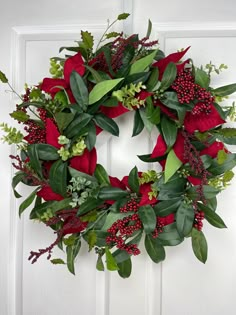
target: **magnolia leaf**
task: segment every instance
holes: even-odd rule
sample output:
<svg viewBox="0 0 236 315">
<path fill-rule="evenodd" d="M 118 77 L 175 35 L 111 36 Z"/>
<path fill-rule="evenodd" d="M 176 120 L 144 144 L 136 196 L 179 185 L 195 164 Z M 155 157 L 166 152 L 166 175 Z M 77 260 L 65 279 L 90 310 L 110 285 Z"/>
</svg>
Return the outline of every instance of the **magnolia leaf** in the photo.
<svg viewBox="0 0 236 315">
<path fill-rule="evenodd" d="M 208 207 L 200 203 L 198 203 L 198 206 L 200 210 L 204 212 L 204 216 L 207 221 L 212 225 L 215 227 L 220 228 L 227 228 L 227 227 L 224 222 L 221 218 L 216 212 L 212 210 Z"/>
<path fill-rule="evenodd" d="M 129 13 L 121 13 L 123 14 L 119 14 L 117 18 L 117 20 L 123 20 L 127 19 L 130 15 Z"/>
<path fill-rule="evenodd" d="M 20 122 L 25 122 L 29 120 L 30 116 L 23 111 L 19 110 L 13 112 L 9 115 L 14 119 L 15 119 Z"/>
<path fill-rule="evenodd" d="M 177 73 L 177 69 L 176 65 L 172 62 L 170 62 L 166 67 L 162 77 L 160 89 L 164 91 L 169 88 L 174 81 L 176 77 Z"/>
<path fill-rule="evenodd" d="M 19 216 L 21 216 L 21 215 L 25 209 L 29 207 L 32 203 L 34 200 L 36 196 L 36 192 L 38 191 L 38 188 L 36 188 L 21 204 L 19 208 Z"/>
<path fill-rule="evenodd" d="M 103 200 L 117 200 L 128 195 L 128 191 L 120 189 L 121 188 L 113 187 L 102 187 L 98 195 L 99 198 Z"/>
<path fill-rule="evenodd" d="M 144 231 L 148 234 L 152 233 L 155 230 L 156 226 L 156 215 L 154 210 L 151 205 L 147 205 L 139 207 L 138 212 L 140 218 L 142 222 L 144 229 Z"/>
<path fill-rule="evenodd" d="M 97 125 L 104 130 L 108 131 L 109 132 L 113 135 L 115 136 L 119 136 L 119 128 L 115 121 L 107 116 L 101 113 L 100 114 L 96 114 L 94 117 L 94 120 Z"/>
<path fill-rule="evenodd" d="M 58 160 L 51 166 L 49 174 L 49 183 L 51 187 L 54 192 L 59 194 L 62 196 L 66 197 L 67 193 L 67 162 L 63 162 L 62 160 Z"/>
<path fill-rule="evenodd" d="M 89 95 L 89 105 L 91 105 L 97 102 L 98 101 L 109 92 L 114 88 L 122 81 L 125 79 L 123 78 L 117 78 L 119 79 L 105 80 L 96 84 L 92 90 Z"/>
<path fill-rule="evenodd" d="M 43 177 L 42 172 L 42 167 L 41 163 L 39 159 L 39 153 L 37 149 L 36 145 L 32 144 L 28 146 L 27 151 L 28 149 L 28 154 L 30 162 L 30 165 L 32 168 L 38 175 L 41 179 Z"/>
<path fill-rule="evenodd" d="M 66 128 L 64 133 L 67 138 L 71 138 L 78 135 L 81 130 L 88 125 L 92 118 L 92 115 L 91 115 L 87 113 L 81 113 L 83 114 L 79 114 L 75 119 L 74 118 L 71 122 Z"/>
<path fill-rule="evenodd" d="M 130 171 L 128 178 L 128 182 L 129 186 L 133 192 L 138 193 L 139 193 L 139 183 L 138 170 L 136 166 Z"/>
<path fill-rule="evenodd" d="M 182 163 L 176 155 L 173 149 L 168 153 L 167 157 L 164 174 L 165 178 L 165 183 L 174 175 L 177 170 L 181 167 Z"/>
<path fill-rule="evenodd" d="M 134 116 L 134 123 L 133 128 L 132 137 L 136 136 L 141 133 L 144 128 L 144 124 L 139 112 L 139 110 L 136 110 Z"/>
<path fill-rule="evenodd" d="M 128 259 L 122 262 L 117 264 L 118 268 L 119 268 L 118 272 L 121 277 L 123 278 L 127 278 L 131 275 L 132 269 L 132 265 L 131 258 Z"/>
<path fill-rule="evenodd" d="M 85 84 L 83 79 L 79 74 L 79 73 L 74 70 L 71 72 L 70 79 L 70 86 L 74 97 L 76 101 L 81 107 L 84 110 L 86 110 L 89 100 L 88 95 L 88 90 L 86 84 Z"/>
<path fill-rule="evenodd" d="M 150 235 L 146 235 L 145 240 L 145 247 L 148 254 L 151 259 L 156 263 L 158 263 L 164 260 L 165 258 L 165 252 L 164 247 L 163 247 L 158 239 L 159 238 L 154 238 Z"/>
<path fill-rule="evenodd" d="M 0 72 L 0 81 L 3 83 L 8 83 L 8 80 L 5 74 L 1 71 Z"/>
<path fill-rule="evenodd" d="M 57 213 L 55 212 L 63 209 L 70 208 L 70 204 L 72 200 L 71 198 L 67 198 L 59 201 L 50 201 L 44 202 L 41 204 L 35 205 L 30 214 L 30 219 L 40 219 L 43 215 L 49 208 L 52 213 Z"/>
<path fill-rule="evenodd" d="M 176 199 L 168 200 L 164 200 L 157 203 L 154 207 L 155 212 L 157 216 L 164 217 L 172 213 L 176 212 L 179 207 L 180 204 L 182 200 L 182 198 L 174 198 Z"/>
<path fill-rule="evenodd" d="M 71 123 L 74 117 L 74 115 L 75 114 L 71 113 L 57 112 L 59 113 L 55 113 L 54 116 L 58 127 L 61 133 L 62 133 L 65 128 Z"/>
<path fill-rule="evenodd" d="M 146 84 L 148 92 L 149 91 L 153 91 L 157 85 L 158 81 L 159 73 L 159 69 L 157 67 L 153 67 L 151 70 L 151 74 Z"/>
<path fill-rule="evenodd" d="M 133 63 L 131 67 L 129 75 L 130 74 L 142 72 L 148 67 L 151 65 L 157 53 L 157 50 L 155 50 L 148 55 L 140 59 Z"/>
<path fill-rule="evenodd" d="M 39 143 L 37 144 L 33 144 L 30 146 L 34 146 L 36 151 L 37 151 L 38 157 L 40 160 L 47 161 L 51 161 L 56 160 L 59 158 L 58 149 L 55 147 L 51 145 L 43 143 Z"/>
<path fill-rule="evenodd" d="M 94 39 L 92 35 L 92 34 L 87 31 L 81 31 L 81 36 L 83 43 L 85 47 L 86 48 L 92 50 L 93 48 L 94 43 Z"/>
<path fill-rule="evenodd" d="M 208 250 L 207 243 L 206 239 L 202 231 L 196 230 L 198 229 L 194 228 L 193 227 L 191 235 L 192 237 L 192 248 L 195 255 L 201 262 L 205 263 L 207 259 L 207 254 Z"/>
<path fill-rule="evenodd" d="M 202 87 L 203 88 L 207 89 L 209 86 L 210 82 L 210 78 L 209 76 L 205 71 L 198 68 L 195 68 L 195 83 Z"/>
<path fill-rule="evenodd" d="M 74 262 L 75 256 L 74 258 L 73 250 L 73 246 L 71 245 L 66 247 L 67 261 L 67 267 L 70 272 L 75 275 Z"/>
<path fill-rule="evenodd" d="M 91 211 L 95 209 L 99 206 L 103 204 L 103 201 L 93 197 L 89 197 L 82 205 L 81 204 L 77 212 L 77 216 L 80 216 L 87 213 L 87 212 Z"/>
<path fill-rule="evenodd" d="M 146 111 L 142 109 L 139 110 L 140 116 L 143 122 L 145 127 L 149 134 L 151 133 L 154 126 L 154 124 L 148 119 Z"/>
<path fill-rule="evenodd" d="M 161 120 L 161 128 L 164 139 L 166 144 L 168 148 L 172 147 L 176 141 L 176 140 L 178 129 L 176 124 L 165 116 L 163 116 Z"/>
<path fill-rule="evenodd" d="M 110 185 L 110 182 L 108 174 L 105 169 L 101 164 L 97 164 L 96 167 L 94 174 L 94 175 L 98 181 L 100 183 L 98 184 L 105 185 Z"/>
<path fill-rule="evenodd" d="M 176 225 L 177 229 L 180 234 L 180 235 L 187 236 L 191 232 L 194 220 L 195 215 L 193 206 L 183 202 L 178 209 L 175 217 L 176 219 Z"/>
<path fill-rule="evenodd" d="M 94 123 L 92 122 L 90 122 L 88 126 L 89 128 L 88 133 L 85 139 L 86 148 L 90 151 L 93 149 L 96 143 L 96 128 Z"/>
<path fill-rule="evenodd" d="M 236 92 L 236 84 L 232 84 L 228 85 L 214 89 L 213 92 L 216 96 L 224 97 L 229 95 L 235 92 Z"/>
<path fill-rule="evenodd" d="M 105 250 L 106 259 L 106 263 L 107 269 L 111 271 L 118 270 L 119 270 L 119 268 L 115 259 L 110 251 L 108 247 L 106 247 Z"/>
<path fill-rule="evenodd" d="M 110 212 L 110 214 L 109 212 L 106 218 L 106 220 L 102 228 L 103 231 L 107 231 L 112 225 L 112 224 L 118 220 L 121 220 L 126 217 L 130 215 L 129 213 L 125 213 L 117 212 L 119 213 L 114 212 Z"/>
<path fill-rule="evenodd" d="M 25 178 L 26 174 L 23 172 L 20 171 L 16 173 L 12 180 L 12 186 L 14 194 L 16 198 L 20 198 L 21 196 L 15 189 L 16 186 Z"/>
<path fill-rule="evenodd" d="M 227 155 L 227 159 L 221 164 L 219 164 L 217 160 L 213 160 L 212 164 L 208 169 L 209 172 L 214 175 L 220 175 L 226 172 L 226 171 L 231 169 L 236 166 L 236 154 L 232 154 L 228 153 Z"/>
</svg>

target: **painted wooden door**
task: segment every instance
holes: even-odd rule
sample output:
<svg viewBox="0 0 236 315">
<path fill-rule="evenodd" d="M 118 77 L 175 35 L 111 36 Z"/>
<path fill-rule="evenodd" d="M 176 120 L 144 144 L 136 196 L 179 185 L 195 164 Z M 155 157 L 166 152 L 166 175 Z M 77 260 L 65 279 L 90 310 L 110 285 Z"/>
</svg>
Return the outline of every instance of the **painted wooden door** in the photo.
<svg viewBox="0 0 236 315">
<path fill-rule="evenodd" d="M 234 315 L 236 307 L 234 295 L 236 284 L 236 225 L 235 221 L 236 191 L 236 179 L 232 184 L 219 198 L 219 212 L 225 220 L 228 230 L 218 231 L 205 224 L 204 230 L 209 244 L 209 259 L 205 266 L 196 261 L 192 253 L 190 240 L 175 248 L 168 248 L 166 261 L 156 266 L 144 253 L 133 259 L 133 275 L 125 281 L 116 274 L 95 271 L 96 256 L 88 253 L 84 246 L 76 264 L 76 277 L 70 275 L 64 266 L 52 266 L 44 257 L 33 266 L 27 260 L 30 250 L 45 247 L 53 241 L 54 235 L 45 227 L 28 220 L 27 213 L 19 220 L 17 211 L 19 203 L 15 201 L 11 192 L 12 169 L 8 157 L 15 149 L 1 143 L 1 209 L 0 232 L 1 253 L 0 258 L 0 315 L 108 315 L 129 314 L 144 315 L 216 315 L 221 314 Z M 160 38 L 160 47 L 168 53 L 191 45 L 188 55 L 197 61 L 198 65 L 205 64 L 211 61 L 216 64 L 225 63 L 230 67 L 217 79 L 218 85 L 236 82 L 236 63 L 234 51 L 236 47 L 236 23 L 234 14 L 236 7 L 234 0 L 222 1 L 180 1 L 172 0 L 162 3 L 158 1 L 125 0 L 112 2 L 107 0 L 86 2 L 73 0 L 68 3 L 56 0 L 35 2 L 26 0 L 5 2 L 1 1 L 0 37 L 1 41 L 0 69 L 8 74 L 15 89 L 20 92 L 25 82 L 35 84 L 42 78 L 48 75 L 49 57 L 57 55 L 59 47 L 70 44 L 79 37 L 80 29 L 92 31 L 98 39 L 105 29 L 107 18 L 113 19 L 121 12 L 127 11 L 132 14 L 131 18 L 121 26 L 128 33 L 135 31 L 145 35 L 148 18 L 153 21 L 153 36 Z M 129 172 L 134 164 L 144 171 L 147 167 L 137 159 L 136 155 L 149 152 L 153 145 L 153 139 L 145 133 L 131 140 L 132 127 L 132 114 L 118 120 L 121 132 L 118 140 L 104 134 L 98 138 L 98 159 L 109 171 L 111 175 L 121 177 Z M 7 91 L 6 86 L 0 85 L 1 121 L 10 122 L 8 112 L 13 110 L 17 99 Z M 21 187 L 21 194 L 27 194 L 29 189 Z M 62 253 L 55 251 L 58 256 Z"/>
</svg>

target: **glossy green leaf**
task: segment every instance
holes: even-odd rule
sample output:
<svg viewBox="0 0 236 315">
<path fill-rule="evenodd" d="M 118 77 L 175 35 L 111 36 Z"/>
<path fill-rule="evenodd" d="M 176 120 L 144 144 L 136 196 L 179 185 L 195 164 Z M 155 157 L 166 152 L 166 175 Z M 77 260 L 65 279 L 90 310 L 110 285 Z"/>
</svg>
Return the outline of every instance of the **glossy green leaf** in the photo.
<svg viewBox="0 0 236 315">
<path fill-rule="evenodd" d="M 142 72 L 148 67 L 151 65 L 157 53 L 157 50 L 155 50 L 148 55 L 138 60 L 133 63 L 130 70 L 130 74 Z"/>
<path fill-rule="evenodd" d="M 114 257 L 117 263 L 118 264 L 123 262 L 129 259 L 130 257 L 130 256 L 125 250 L 121 250 L 120 249 L 116 250 L 113 254 L 113 258 Z"/>
<path fill-rule="evenodd" d="M 165 169 L 164 173 L 165 177 L 165 182 L 166 182 L 175 174 L 177 170 L 181 167 L 182 163 L 178 158 L 175 153 L 173 149 L 168 153 L 167 157 Z"/>
<path fill-rule="evenodd" d="M 96 84 L 92 90 L 89 95 L 89 105 L 91 105 L 97 102 L 104 96 L 117 86 L 123 79 L 124 78 L 118 78 L 120 79 L 105 80 Z"/>
<path fill-rule="evenodd" d="M 77 212 L 77 216 L 80 216 L 85 214 L 86 213 L 95 209 L 104 203 L 103 202 L 103 201 L 93 197 L 89 197 L 82 205 L 81 204 Z"/>
<path fill-rule="evenodd" d="M 118 15 L 117 20 L 123 20 L 127 19 L 130 15 L 130 13 L 122 13 Z"/>
<path fill-rule="evenodd" d="M 58 127 L 61 133 L 62 133 L 65 128 L 71 123 L 74 117 L 74 115 L 73 113 L 57 112 L 59 113 L 55 113 L 54 116 Z"/>
<path fill-rule="evenodd" d="M 130 171 L 128 178 L 128 182 L 129 186 L 133 192 L 139 193 L 139 183 L 138 170 L 136 166 Z"/>
<path fill-rule="evenodd" d="M 82 177 L 89 181 L 91 181 L 95 183 L 97 183 L 97 179 L 93 176 L 90 175 L 86 173 L 81 172 L 73 168 L 69 167 L 68 168 L 69 172 L 71 176 L 76 178 L 77 177 Z"/>
<path fill-rule="evenodd" d="M 119 268 L 115 259 L 110 251 L 108 247 L 106 247 L 105 250 L 106 259 L 106 263 L 107 269 L 111 271 L 118 270 L 119 270 Z"/>
<path fill-rule="evenodd" d="M 224 97 L 229 95 L 235 92 L 236 92 L 236 84 L 232 84 L 224 86 L 214 89 L 213 92 L 216 96 Z"/>
<path fill-rule="evenodd" d="M 132 269 L 132 265 L 131 258 L 128 259 L 122 262 L 117 264 L 118 268 L 119 268 L 118 272 L 121 277 L 123 278 L 127 278 L 131 275 Z"/>
<path fill-rule="evenodd" d="M 19 216 L 21 216 L 21 215 L 24 211 L 27 208 L 32 204 L 36 196 L 36 191 L 37 193 L 38 189 L 37 187 L 24 201 L 20 204 L 19 209 Z"/>
<path fill-rule="evenodd" d="M 97 164 L 96 167 L 94 174 L 94 175 L 98 181 L 99 184 L 104 185 L 110 185 L 110 182 L 108 174 L 105 169 L 101 164 Z"/>
<path fill-rule="evenodd" d="M 58 149 L 55 147 L 51 145 L 42 143 L 38 143 L 40 144 L 33 144 L 30 146 L 34 146 L 35 151 L 37 151 L 38 158 L 41 160 L 46 161 L 51 161 L 56 160 L 59 158 L 59 154 L 57 153 Z"/>
<path fill-rule="evenodd" d="M 115 121 L 107 116 L 101 113 L 95 115 L 94 118 L 95 123 L 102 129 L 107 131 L 113 135 L 115 136 L 119 136 L 119 128 Z"/>
<path fill-rule="evenodd" d="M 169 224 L 163 227 L 163 232 L 159 233 L 158 238 L 163 246 L 175 246 L 183 242 L 184 238 L 179 233 L 176 226 L 176 222 Z"/>
<path fill-rule="evenodd" d="M 94 230 L 90 230 L 88 233 L 87 241 L 89 246 L 89 251 L 91 251 L 95 245 L 97 241 L 97 236 L 95 231 Z"/>
<path fill-rule="evenodd" d="M 148 234 L 152 233 L 155 230 L 156 226 L 156 215 L 154 210 L 151 205 L 147 205 L 139 207 L 138 212 L 140 219 L 142 222 L 145 232 Z"/>
<path fill-rule="evenodd" d="M 194 220 L 195 215 L 193 206 L 191 204 L 189 205 L 183 202 L 179 207 L 176 214 L 175 219 L 176 217 L 176 223 L 177 229 L 180 234 L 180 235 L 187 236 L 191 232 Z"/>
<path fill-rule="evenodd" d="M 97 259 L 96 268 L 98 271 L 104 271 L 105 267 L 104 269 L 104 264 L 102 260 L 102 257 L 99 255 Z"/>
<path fill-rule="evenodd" d="M 71 138 L 75 136 L 78 136 L 78 134 L 84 127 L 88 125 L 91 120 L 93 116 L 89 114 L 85 113 L 82 113 L 74 119 L 73 120 L 67 127 L 64 132 L 64 133 L 67 138 Z"/>
<path fill-rule="evenodd" d="M 214 211 L 209 208 L 209 207 L 202 204 L 198 203 L 198 208 L 202 211 L 204 212 L 204 216 L 207 221 L 212 225 L 215 227 L 220 228 L 227 228 L 227 227 L 221 217 Z"/>
<path fill-rule="evenodd" d="M 12 180 L 12 187 L 14 194 L 16 198 L 20 198 L 21 196 L 15 189 L 18 184 L 25 178 L 26 174 L 23 172 L 20 171 L 16 173 Z"/>
<path fill-rule="evenodd" d="M 84 110 L 86 110 L 89 100 L 88 91 L 87 87 L 83 79 L 79 74 L 79 73 L 74 70 L 71 72 L 70 79 L 70 86 L 74 97 L 76 101 L 81 107 Z"/>
<path fill-rule="evenodd" d="M 175 198 L 177 199 L 165 200 L 161 201 L 157 203 L 154 207 L 155 212 L 157 216 L 164 217 L 172 213 L 176 212 L 179 207 L 180 204 L 182 200 L 182 198 Z"/>
<path fill-rule="evenodd" d="M 177 73 L 177 69 L 176 65 L 172 62 L 169 62 L 165 69 L 162 77 L 160 89 L 164 91 L 169 88 L 174 81 L 176 77 Z"/>
<path fill-rule="evenodd" d="M 109 212 L 107 216 L 106 215 L 106 219 L 102 228 L 102 231 L 107 231 L 112 225 L 112 224 L 118 220 L 121 220 L 126 217 L 130 215 L 130 213 L 113 212 Z"/>
<path fill-rule="evenodd" d="M 150 235 L 146 235 L 145 240 L 145 247 L 148 254 L 151 259 L 156 263 L 158 263 L 164 260 L 165 258 L 165 252 L 164 247 L 163 247 L 158 239 L 159 238 L 154 238 Z"/>
<path fill-rule="evenodd" d="M 162 132 L 165 142 L 166 143 L 168 148 L 171 148 L 174 144 L 176 141 L 176 140 L 178 129 L 176 124 L 165 116 L 163 116 L 161 120 L 161 128 Z"/>
<path fill-rule="evenodd" d="M 30 163 L 30 165 L 32 168 L 38 175 L 41 179 L 43 177 L 42 172 L 42 167 L 41 163 L 39 159 L 39 153 L 37 149 L 36 145 L 32 144 L 27 147 L 27 152 L 29 157 Z"/>
<path fill-rule="evenodd" d="M 96 143 L 96 128 L 94 123 L 92 122 L 90 122 L 88 126 L 89 128 L 88 133 L 85 139 L 85 143 L 88 150 L 91 151 L 94 147 Z"/>
<path fill-rule="evenodd" d="M 178 110 L 182 110 L 183 108 L 183 104 L 180 104 L 176 93 L 171 91 L 170 92 L 166 92 L 163 94 L 163 98 L 161 98 L 161 102 L 168 107 L 172 109 Z"/>
<path fill-rule="evenodd" d="M 67 261 L 67 267 L 70 272 L 75 275 L 74 262 L 75 256 L 74 258 L 73 251 L 73 246 L 71 245 L 66 247 Z"/>
<path fill-rule="evenodd" d="M 55 265 L 61 264 L 65 264 L 65 263 L 62 259 L 58 258 L 54 259 L 51 259 L 50 262 Z"/>
<path fill-rule="evenodd" d="M 148 92 L 149 91 L 153 91 L 156 86 L 158 82 L 159 74 L 159 69 L 157 67 L 153 67 L 152 71 L 151 69 L 151 74 L 146 84 Z"/>
<path fill-rule="evenodd" d="M 71 208 L 70 205 L 69 205 L 72 200 L 71 198 L 67 198 L 60 201 L 50 201 L 44 202 L 41 204 L 35 206 L 32 210 L 30 214 L 30 219 L 36 219 L 40 218 L 49 208 L 53 213 L 55 213 L 60 210 L 64 209 Z"/>
<path fill-rule="evenodd" d="M 236 166 L 236 154 L 232 154 L 228 153 L 227 156 L 227 158 L 225 162 L 221 164 L 219 164 L 215 158 L 212 163 L 208 170 L 211 174 L 216 175 L 220 175 L 224 173 L 225 173 L 225 171 L 229 170 Z"/>
<path fill-rule="evenodd" d="M 217 130 L 216 134 L 218 139 L 225 143 L 226 144 L 232 145 L 236 145 L 236 128 L 223 128 L 218 130 Z"/>
<path fill-rule="evenodd" d="M 62 196 L 66 197 L 67 193 L 67 162 L 63 162 L 62 160 L 58 160 L 51 166 L 49 174 L 49 182 L 50 186 L 54 192 L 59 194 Z"/>
<path fill-rule="evenodd" d="M 198 229 L 193 228 L 192 231 L 191 235 L 192 237 L 192 248 L 195 255 L 201 262 L 205 263 L 207 259 L 207 255 L 208 251 L 207 242 L 205 237 L 202 231 L 196 230 Z"/>
<path fill-rule="evenodd" d="M 195 83 L 203 88 L 208 89 L 210 82 L 210 77 L 205 71 L 198 68 L 195 68 Z"/>
<path fill-rule="evenodd" d="M 215 198 L 215 197 L 220 191 L 220 190 L 214 187 L 206 185 L 203 185 L 203 193 L 205 198 L 208 199 Z M 187 195 L 191 200 L 195 200 L 198 196 L 199 194 L 198 189 L 199 191 L 199 186 L 195 186 L 190 188 L 187 190 Z"/>
<path fill-rule="evenodd" d="M 149 132 L 147 133 L 151 133 L 152 130 L 154 126 L 154 124 L 148 119 L 146 111 L 142 109 L 139 110 L 140 116 L 141 118 L 147 131 Z"/>
<path fill-rule="evenodd" d="M 1 71 L 0 72 L 0 81 L 3 83 L 8 83 L 8 80 L 5 74 Z"/>
<path fill-rule="evenodd" d="M 134 123 L 133 128 L 132 137 L 136 136 L 141 133 L 144 128 L 144 124 L 139 112 L 139 110 L 136 110 L 134 116 Z"/>
<path fill-rule="evenodd" d="M 119 188 L 115 187 L 102 187 L 98 195 L 99 198 L 103 200 L 117 200 L 128 195 L 128 191 L 125 191 Z"/>
<path fill-rule="evenodd" d="M 94 43 L 94 39 L 91 33 L 87 31 L 81 31 L 81 36 L 82 42 L 86 49 L 92 50 L 93 48 Z"/>
</svg>

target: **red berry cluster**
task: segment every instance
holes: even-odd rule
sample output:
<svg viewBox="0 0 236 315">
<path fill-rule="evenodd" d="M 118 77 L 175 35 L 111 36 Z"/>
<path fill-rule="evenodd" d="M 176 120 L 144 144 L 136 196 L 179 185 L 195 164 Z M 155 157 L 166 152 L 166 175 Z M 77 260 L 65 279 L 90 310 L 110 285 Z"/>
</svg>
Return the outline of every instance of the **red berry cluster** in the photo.
<svg viewBox="0 0 236 315">
<path fill-rule="evenodd" d="M 192 111 L 193 116 L 194 115 L 199 114 L 202 112 L 209 114 L 211 111 L 210 105 L 214 102 L 214 97 L 204 88 L 203 88 L 197 84 L 194 83 L 194 79 L 190 71 L 191 70 L 184 70 L 180 72 L 172 85 L 172 87 L 177 93 L 178 99 L 180 103 L 187 103 L 187 104 L 194 100 L 198 101 L 194 107 Z"/>
<path fill-rule="evenodd" d="M 107 244 L 109 245 L 111 244 L 122 250 L 124 250 L 128 253 L 133 255 L 137 255 L 140 254 L 140 250 L 137 248 L 137 244 L 127 244 L 125 243 L 126 239 L 130 236 L 136 231 L 141 229 L 142 228 L 142 224 L 137 213 L 130 215 L 113 223 L 111 227 L 107 230 L 110 234 L 106 239 Z"/>
<path fill-rule="evenodd" d="M 156 222 L 156 227 L 152 234 L 153 239 L 154 238 L 157 238 L 159 235 L 159 233 L 163 232 L 163 228 L 165 224 L 165 222 L 164 224 L 165 219 L 161 217 L 157 217 Z"/>
<path fill-rule="evenodd" d="M 27 125 L 24 127 L 24 129 L 28 134 L 25 138 L 26 141 L 31 144 L 38 143 L 46 143 L 46 130 L 39 125 L 33 120 L 30 119 L 23 124 Z M 47 117 L 47 112 L 46 110 L 42 108 L 38 108 L 37 111 L 41 120 L 41 121 L 45 122 Z"/>
<path fill-rule="evenodd" d="M 200 231 L 201 231 L 203 226 L 203 222 L 202 222 L 204 218 L 204 212 L 200 211 L 196 210 L 198 211 L 195 211 L 194 226 L 194 227 Z"/>
<path fill-rule="evenodd" d="M 136 199 L 134 198 L 133 198 L 129 200 L 124 206 L 120 208 L 120 212 L 125 213 L 130 211 L 135 212 L 139 211 L 138 210 L 138 203 Z"/>
</svg>

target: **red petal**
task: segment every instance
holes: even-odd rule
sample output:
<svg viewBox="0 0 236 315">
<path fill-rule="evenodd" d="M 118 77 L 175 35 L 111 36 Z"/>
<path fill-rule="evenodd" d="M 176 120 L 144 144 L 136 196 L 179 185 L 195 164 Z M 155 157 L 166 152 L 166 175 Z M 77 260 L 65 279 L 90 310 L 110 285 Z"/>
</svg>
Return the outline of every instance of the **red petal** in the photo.
<svg viewBox="0 0 236 315">
<path fill-rule="evenodd" d="M 173 149 L 176 155 L 179 159 L 181 161 L 184 163 L 186 162 L 186 159 L 184 159 L 184 138 L 182 134 L 178 132 L 176 141 L 173 147 Z"/>
<path fill-rule="evenodd" d="M 148 204 L 155 204 L 157 201 L 158 200 L 154 197 L 151 198 L 153 199 L 150 199 L 148 194 L 152 191 L 150 182 L 142 185 L 141 184 L 140 189 L 141 199 L 139 203 L 139 207 L 140 206 Z"/>
<path fill-rule="evenodd" d="M 151 158 L 161 157 L 161 156 L 165 155 L 167 148 L 167 146 L 162 136 L 163 135 L 159 135 L 157 139 L 156 145 L 155 146 L 151 155 Z"/>
<path fill-rule="evenodd" d="M 196 131 L 204 132 L 224 123 L 226 122 L 220 117 L 220 115 L 212 103 L 210 106 L 210 110 L 211 110 L 209 114 L 207 114 L 204 112 L 202 112 L 198 114 L 194 114 L 194 116 L 191 112 L 187 112 L 184 122 L 185 129 L 190 133 L 194 133 Z"/>
<path fill-rule="evenodd" d="M 62 196 L 54 192 L 53 191 L 50 186 L 44 186 L 41 190 L 37 192 L 37 195 L 42 198 L 46 201 L 55 200 L 60 201 L 60 200 L 64 199 Z"/>
<path fill-rule="evenodd" d="M 202 184 L 202 180 L 199 178 L 194 177 L 192 176 L 188 176 L 187 178 L 190 183 L 195 186 L 200 185 Z"/>
<path fill-rule="evenodd" d="M 184 50 L 184 51 L 173 53 L 162 59 L 157 61 L 152 65 L 158 67 L 159 71 L 159 79 L 160 81 L 167 65 L 171 62 L 172 62 L 176 63 L 180 61 L 182 57 L 183 57 L 190 47 L 189 47 Z"/>
<path fill-rule="evenodd" d="M 97 157 L 96 151 L 94 147 L 90 152 L 86 149 L 85 148 L 84 154 L 80 156 L 76 156 L 70 159 L 70 166 L 75 169 L 82 172 L 92 175 L 94 172 L 96 167 Z"/>
<path fill-rule="evenodd" d="M 164 105 L 158 100 L 153 104 L 156 106 L 160 107 L 161 111 L 169 117 L 174 120 L 177 120 L 177 116 L 167 107 Z"/>
<path fill-rule="evenodd" d="M 213 158 L 215 158 L 220 150 L 221 150 L 225 149 L 224 144 L 221 142 L 216 141 L 208 147 L 204 149 L 200 152 L 201 155 L 205 155 L 205 154 L 209 155 Z"/>
<path fill-rule="evenodd" d="M 110 182 L 112 187 L 115 187 L 120 188 L 124 190 L 126 190 L 126 185 L 116 177 L 109 176 Z"/>
<path fill-rule="evenodd" d="M 44 78 L 42 83 L 40 87 L 41 90 L 49 94 L 54 98 L 55 94 L 61 90 L 62 89 L 57 87 L 59 86 L 60 87 L 67 88 L 67 84 L 64 79 L 60 79 Z"/>
<path fill-rule="evenodd" d="M 63 146 L 58 143 L 58 138 L 60 135 L 59 131 L 58 131 L 57 127 L 54 123 L 50 118 L 47 118 L 46 121 L 46 143 L 51 145 L 57 148 L 61 148 L 59 147 Z"/>
<path fill-rule="evenodd" d="M 111 118 L 115 118 L 127 112 L 129 112 L 129 110 L 122 105 L 119 101 L 118 106 L 112 107 L 101 106 L 100 108 L 102 113 L 103 113 L 107 116 Z"/>
<path fill-rule="evenodd" d="M 173 213 L 170 214 L 164 217 L 158 217 L 158 221 L 164 225 L 165 226 L 170 224 L 174 222 L 175 218 Z"/>
<path fill-rule="evenodd" d="M 142 90 L 138 95 L 137 98 L 140 100 L 144 100 L 148 97 L 152 95 L 153 95 L 153 93 L 145 91 L 146 90 Z"/>
<path fill-rule="evenodd" d="M 63 235 L 70 234 L 78 233 L 84 230 L 86 227 L 88 223 L 86 222 L 82 222 L 79 217 L 78 217 L 75 215 L 70 215 L 65 221 L 65 222 L 62 228 L 62 233 Z"/>
<path fill-rule="evenodd" d="M 84 62 L 80 53 L 77 53 L 77 54 L 69 58 L 65 61 L 64 68 L 64 76 L 65 80 L 69 85 L 70 79 L 71 72 L 73 71 L 73 70 L 80 74 L 82 77 L 85 71 Z"/>
</svg>

